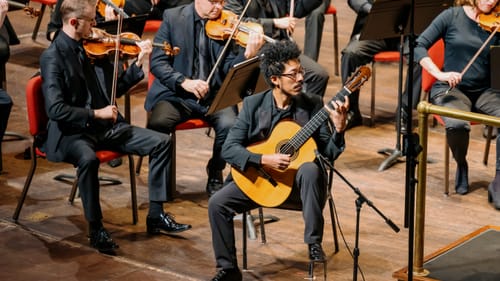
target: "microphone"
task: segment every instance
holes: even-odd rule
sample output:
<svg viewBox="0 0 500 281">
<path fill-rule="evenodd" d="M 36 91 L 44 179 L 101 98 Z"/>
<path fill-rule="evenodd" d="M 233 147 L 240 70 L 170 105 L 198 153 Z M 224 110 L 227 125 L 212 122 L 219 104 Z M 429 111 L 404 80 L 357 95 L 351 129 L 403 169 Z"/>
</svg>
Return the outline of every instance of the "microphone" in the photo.
<svg viewBox="0 0 500 281">
<path fill-rule="evenodd" d="M 111 6 L 116 13 L 120 15 L 124 18 L 129 18 L 129 15 L 124 12 L 123 9 L 122 9 L 117 6 L 112 1 L 108 0 L 102 0 L 105 4 Z"/>
</svg>

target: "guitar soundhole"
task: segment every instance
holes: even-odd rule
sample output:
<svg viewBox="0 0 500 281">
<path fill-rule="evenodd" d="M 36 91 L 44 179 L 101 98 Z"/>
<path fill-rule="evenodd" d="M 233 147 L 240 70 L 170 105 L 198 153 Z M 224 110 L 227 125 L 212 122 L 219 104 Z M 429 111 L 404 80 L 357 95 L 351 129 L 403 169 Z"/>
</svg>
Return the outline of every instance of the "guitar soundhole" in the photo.
<svg viewBox="0 0 500 281">
<path fill-rule="evenodd" d="M 293 145 L 288 142 L 288 140 L 281 140 L 276 147 L 276 153 L 286 154 L 291 155 L 291 159 L 292 161 L 297 158 L 297 151 Z"/>
</svg>

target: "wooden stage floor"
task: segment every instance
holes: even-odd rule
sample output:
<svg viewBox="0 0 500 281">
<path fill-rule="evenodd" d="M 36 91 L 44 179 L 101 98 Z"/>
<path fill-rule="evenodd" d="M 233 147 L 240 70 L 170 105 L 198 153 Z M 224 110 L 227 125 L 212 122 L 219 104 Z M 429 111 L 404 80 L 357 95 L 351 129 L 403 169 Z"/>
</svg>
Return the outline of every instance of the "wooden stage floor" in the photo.
<svg viewBox="0 0 500 281">
<path fill-rule="evenodd" d="M 138 179 L 139 224 L 131 225 L 129 190 L 126 163 L 116 169 L 102 164 L 101 175 L 123 179 L 124 185 L 103 186 L 101 194 L 106 226 L 120 245 L 118 255 L 114 257 L 99 254 L 88 246 L 85 223 L 80 201 L 70 206 L 67 201 L 71 185 L 53 180 L 60 173 L 75 173 L 70 165 L 40 162 L 18 224 L 11 219 L 30 164 L 22 155 L 30 141 L 6 141 L 2 143 L 3 149 L 4 173 L 0 175 L 0 244 L 0 280 L 208 280 L 216 273 L 207 214 L 207 206 L 205 165 L 211 154 L 212 139 L 202 130 L 178 131 L 177 174 L 177 199 L 165 207 L 175 215 L 177 221 L 194 225 L 192 230 L 176 235 L 150 237 L 145 232 L 145 218 L 148 207 L 147 184 L 147 165 L 143 164 L 141 173 Z M 380 148 L 395 148 L 396 138 L 394 117 L 397 101 L 397 64 L 379 66 L 377 74 L 376 122 L 374 127 L 360 126 L 347 132 L 347 149 L 336 163 L 336 168 L 380 210 L 402 230 L 396 234 L 375 211 L 365 204 L 361 207 L 359 246 L 360 251 L 359 264 L 366 280 L 391 280 L 394 272 L 408 265 L 408 228 L 404 228 L 405 164 L 401 162 L 382 172 L 378 172 L 378 167 L 386 157 L 377 153 Z M 491 148 L 488 167 L 482 165 L 483 142 L 481 126 L 474 126 L 468 158 L 470 170 L 471 192 L 463 197 L 451 192 L 449 197 L 443 196 L 443 131 L 441 127 L 430 129 L 428 156 L 435 161 L 428 165 L 425 246 L 425 254 L 429 254 L 486 225 L 500 225 L 500 215 L 487 201 L 487 186 L 494 176 L 495 148 Z M 244 273 L 244 280 L 304 280 L 307 269 L 307 248 L 303 241 L 303 224 L 300 212 L 266 209 L 265 213 L 280 217 L 280 222 L 266 224 L 267 244 L 261 244 L 259 240 L 249 240 L 249 271 Z M 27 122 L 24 91 L 27 80 L 37 71 L 39 55 L 47 45 L 44 34 L 40 34 L 36 42 L 31 41 L 31 32 L 36 20 L 18 11 L 8 13 L 13 25 L 21 39 L 21 44 L 11 48 L 11 55 L 7 68 L 7 89 L 15 102 L 7 130 L 29 136 Z M 334 181 L 333 194 L 341 232 L 340 251 L 334 255 L 329 210 L 325 209 L 325 232 L 323 245 L 328 257 L 328 280 L 352 280 L 353 262 L 350 252 L 354 248 L 356 223 L 355 193 L 337 175 Z M 340 78 L 333 75 L 332 18 L 327 15 L 320 62 L 331 74 L 327 97 L 332 98 L 340 88 Z M 332 0 L 338 9 L 340 49 L 346 45 L 354 20 L 354 14 L 344 1 Z M 142 127 L 145 123 L 144 100 L 146 88 L 146 80 L 138 85 L 131 94 L 132 108 L 132 123 Z M 361 111 L 369 113 L 370 82 L 362 88 Z M 241 222 L 236 222 L 238 257 L 241 265 Z M 302 20 L 294 38 L 302 45 L 304 28 Z M 46 13 L 41 29 L 44 33 L 48 16 Z"/>
</svg>

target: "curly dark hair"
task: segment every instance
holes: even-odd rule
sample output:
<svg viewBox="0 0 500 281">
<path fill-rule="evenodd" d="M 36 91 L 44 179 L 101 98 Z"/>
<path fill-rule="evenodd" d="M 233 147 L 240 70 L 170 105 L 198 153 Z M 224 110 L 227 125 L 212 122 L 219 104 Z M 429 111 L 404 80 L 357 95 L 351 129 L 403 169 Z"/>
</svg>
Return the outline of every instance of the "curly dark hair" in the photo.
<svg viewBox="0 0 500 281">
<path fill-rule="evenodd" d="M 273 87 L 270 77 L 273 76 L 279 76 L 283 73 L 284 69 L 284 65 L 287 61 L 300 58 L 301 51 L 295 42 L 288 40 L 277 41 L 277 42 L 264 45 L 260 52 L 261 59 L 260 68 L 266 82 L 269 86 Z"/>
</svg>

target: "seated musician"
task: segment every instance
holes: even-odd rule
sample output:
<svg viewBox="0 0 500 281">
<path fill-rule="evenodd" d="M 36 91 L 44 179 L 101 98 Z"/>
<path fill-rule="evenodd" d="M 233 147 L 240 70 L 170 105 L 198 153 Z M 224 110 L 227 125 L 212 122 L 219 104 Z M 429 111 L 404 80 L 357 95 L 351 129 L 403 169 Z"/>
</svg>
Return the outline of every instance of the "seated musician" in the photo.
<svg viewBox="0 0 500 281">
<path fill-rule="evenodd" d="M 226 163 L 221 156 L 222 145 L 236 117 L 237 106 L 231 106 L 207 116 L 207 110 L 231 66 L 255 55 L 263 42 L 262 34 L 251 32 L 245 49 L 237 46 L 233 46 L 234 40 L 223 55 L 225 41 L 212 39 L 207 37 L 204 26 L 207 20 L 214 20 L 219 18 L 222 12 L 223 0 L 196 0 L 191 4 L 165 10 L 161 26 L 154 39 L 156 43 L 168 42 L 171 46 L 180 48 L 180 53 L 175 56 L 168 56 L 163 51 L 155 49 L 152 53 L 150 65 L 150 72 L 154 75 L 155 79 L 146 97 L 145 108 L 150 114 L 147 127 L 165 133 L 170 133 L 174 130 L 176 125 L 192 118 L 201 118 L 205 120 L 213 127 L 215 134 L 212 156 L 207 166 L 208 179 L 206 190 L 209 196 L 221 188 L 223 181 L 223 173 Z M 221 53 L 224 57 L 216 68 L 216 62 Z M 212 70 L 214 74 L 211 80 L 207 81 Z"/>
<path fill-rule="evenodd" d="M 336 159 L 344 149 L 344 133 L 349 102 L 347 97 L 344 103 L 335 100 L 328 104 L 332 107 L 323 106 L 322 98 L 317 95 L 309 95 L 303 92 L 304 70 L 299 59 L 301 51 L 293 41 L 280 41 L 275 44 L 264 45 L 262 52 L 261 71 L 271 89 L 245 98 L 235 125 L 231 129 L 223 146 L 223 158 L 244 174 L 251 168 L 269 170 L 273 169 L 286 170 L 292 162 L 291 155 L 283 153 L 265 154 L 249 150 L 248 146 L 266 140 L 283 119 L 291 119 L 303 126 L 320 110 L 326 108 L 329 122 L 323 122 L 313 136 L 320 153 L 332 161 Z M 236 182 L 235 170 L 233 169 L 224 187 L 210 198 L 208 208 L 216 264 L 219 270 L 213 281 L 229 280 L 234 281 L 242 280 L 242 274 L 237 266 L 233 219 L 236 213 L 242 213 L 260 206 L 252 199 L 250 189 L 245 194 Z M 325 257 L 321 246 L 323 234 L 323 210 L 327 198 L 326 177 L 318 162 L 302 162 L 295 175 L 292 191 L 302 202 L 305 225 L 304 242 L 309 246 L 309 258 L 313 261 L 323 261 Z M 334 126 L 332 132 L 329 125 Z"/>
<path fill-rule="evenodd" d="M 484 41 L 491 35 L 487 28 L 483 29 L 478 25 L 482 16 L 486 14 L 495 16 L 493 20 L 485 20 L 496 24 L 496 12 L 500 5 L 498 0 L 461 0 L 456 2 L 458 6 L 450 8 L 440 13 L 432 22 L 419 36 L 416 41 L 415 58 L 424 69 L 437 79 L 430 92 L 430 100 L 434 104 L 464 111 L 475 111 L 484 114 L 500 117 L 500 90 L 491 88 L 490 71 L 489 45 L 500 45 L 500 38 L 497 33 L 490 41 Z M 469 121 L 446 117 L 443 116 L 446 129 L 446 139 L 457 165 L 455 180 L 455 189 L 457 194 L 464 195 L 469 192 L 468 163 L 466 158 L 469 144 L 470 126 Z M 497 145 L 496 158 L 496 174 L 494 179 L 488 187 L 488 197 L 496 209 L 500 209 L 500 134 L 497 134 L 496 141 Z M 443 69 L 438 68 L 430 57 L 427 50 L 437 41 L 442 38 L 445 40 L 444 61 Z M 484 49 L 475 60 L 468 60 L 464 58 L 473 58 L 478 50 L 482 48 L 483 44 L 487 44 Z M 466 71 L 466 67 L 470 62 L 472 66 Z"/>
<path fill-rule="evenodd" d="M 299 18 L 305 17 L 322 4 L 323 0 L 300 0 L 292 1 L 270 0 L 264 0 L 260 1 L 251 1 L 245 15 L 242 16 L 244 20 L 255 21 L 263 25 L 264 33 L 270 38 L 277 40 L 289 39 L 295 28 Z M 312 59 L 302 53 L 300 60 L 306 71 L 304 79 L 304 85 L 308 93 L 324 96 L 327 86 L 329 78 L 329 74 L 322 66 Z M 250 0 L 225 0 L 224 8 L 238 15 L 242 13 L 244 8 Z M 289 8 L 291 1 L 295 3 L 294 9 Z M 290 17 L 290 12 L 294 13 Z"/>
<path fill-rule="evenodd" d="M 168 201 L 167 192 L 170 181 L 171 141 L 168 135 L 127 124 L 112 100 L 112 94 L 103 86 L 107 82 L 95 73 L 113 69 L 108 59 L 97 60 L 92 65 L 82 45 L 83 38 L 88 37 L 95 22 L 96 0 L 63 0 L 60 11 L 63 25 L 61 30 L 52 43 L 42 54 L 40 58 L 41 75 L 43 80 L 42 88 L 45 99 L 45 106 L 49 117 L 47 138 L 44 149 L 48 160 L 58 162 L 62 161 L 70 163 L 77 167 L 78 181 L 85 217 L 89 225 L 90 245 L 103 253 L 114 253 L 118 246 L 104 227 L 102 221 L 102 213 L 99 198 L 99 181 L 98 177 L 99 161 L 96 157 L 96 150 L 110 150 L 144 156 L 149 155 L 150 162 L 148 179 L 149 199 L 149 210 L 146 223 L 148 233 L 152 234 L 180 232 L 190 229 L 190 225 L 176 223 L 174 219 L 163 210 L 163 203 Z M 117 80 L 117 96 L 123 94 L 131 87 L 143 79 L 142 63 L 148 58 L 152 48 L 151 42 L 147 40 L 136 43 L 140 48 L 140 53 L 137 58 Z"/>
</svg>

